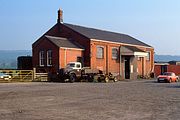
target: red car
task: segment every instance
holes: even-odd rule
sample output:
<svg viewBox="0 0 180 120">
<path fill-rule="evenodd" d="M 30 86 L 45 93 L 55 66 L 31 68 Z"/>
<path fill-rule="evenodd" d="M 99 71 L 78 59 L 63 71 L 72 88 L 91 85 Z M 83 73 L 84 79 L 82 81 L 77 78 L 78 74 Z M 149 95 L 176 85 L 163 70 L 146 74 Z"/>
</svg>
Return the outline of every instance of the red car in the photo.
<svg viewBox="0 0 180 120">
<path fill-rule="evenodd" d="M 177 82 L 179 78 L 179 77 L 174 74 L 176 73 L 170 72 L 167 72 L 163 73 L 163 75 L 159 75 L 157 78 L 157 81 L 160 82 L 162 81 L 171 83 L 172 82 Z"/>
</svg>

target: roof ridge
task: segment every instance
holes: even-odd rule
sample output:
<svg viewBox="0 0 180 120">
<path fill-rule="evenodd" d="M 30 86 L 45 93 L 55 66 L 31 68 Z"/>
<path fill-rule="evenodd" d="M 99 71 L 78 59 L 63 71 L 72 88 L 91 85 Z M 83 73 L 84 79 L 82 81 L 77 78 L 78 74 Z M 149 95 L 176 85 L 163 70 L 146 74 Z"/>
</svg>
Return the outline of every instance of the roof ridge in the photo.
<svg viewBox="0 0 180 120">
<path fill-rule="evenodd" d="M 87 28 L 88 29 L 92 29 L 104 32 L 108 32 L 116 34 L 127 35 L 127 34 L 117 32 L 113 31 L 106 30 L 104 29 L 100 29 L 91 27 L 78 25 L 77 24 L 63 23 L 63 24 L 67 25 L 65 24 L 70 25 L 71 25 L 79 27 Z"/>
</svg>

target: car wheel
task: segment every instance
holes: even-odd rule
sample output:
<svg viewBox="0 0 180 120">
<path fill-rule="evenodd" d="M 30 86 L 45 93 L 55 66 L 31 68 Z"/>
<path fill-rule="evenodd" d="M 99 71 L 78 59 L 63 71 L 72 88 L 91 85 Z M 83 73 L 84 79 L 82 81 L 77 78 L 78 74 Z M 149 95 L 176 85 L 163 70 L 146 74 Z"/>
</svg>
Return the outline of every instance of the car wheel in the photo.
<svg viewBox="0 0 180 120">
<path fill-rule="evenodd" d="M 76 75 L 74 74 L 70 74 L 70 75 L 69 79 L 71 83 L 75 82 L 76 80 Z"/>
<path fill-rule="evenodd" d="M 160 83 L 160 80 L 158 78 L 157 82 Z"/>
<path fill-rule="evenodd" d="M 169 80 L 169 83 L 173 82 L 172 81 L 171 77 Z"/>
</svg>

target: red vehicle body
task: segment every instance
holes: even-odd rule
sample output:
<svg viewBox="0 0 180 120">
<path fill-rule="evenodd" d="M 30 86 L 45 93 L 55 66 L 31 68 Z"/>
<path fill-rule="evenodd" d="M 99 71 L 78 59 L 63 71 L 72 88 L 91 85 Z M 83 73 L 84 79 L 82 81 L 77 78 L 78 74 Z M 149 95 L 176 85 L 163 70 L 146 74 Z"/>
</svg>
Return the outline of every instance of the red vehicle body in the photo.
<svg viewBox="0 0 180 120">
<path fill-rule="evenodd" d="M 171 83 L 172 82 L 177 82 L 179 78 L 179 77 L 174 74 L 176 73 L 170 72 L 167 72 L 163 73 L 163 75 L 159 75 L 157 78 L 157 81 L 160 82 L 162 81 Z"/>
</svg>

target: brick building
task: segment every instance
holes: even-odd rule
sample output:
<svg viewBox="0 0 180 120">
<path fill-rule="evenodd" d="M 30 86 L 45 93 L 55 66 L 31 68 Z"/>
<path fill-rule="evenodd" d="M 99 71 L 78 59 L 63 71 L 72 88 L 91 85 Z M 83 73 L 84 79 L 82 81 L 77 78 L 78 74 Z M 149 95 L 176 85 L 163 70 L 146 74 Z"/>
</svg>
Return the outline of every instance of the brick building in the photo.
<svg viewBox="0 0 180 120">
<path fill-rule="evenodd" d="M 180 62 L 178 61 L 171 61 L 167 62 L 155 62 L 154 71 L 156 77 L 159 75 L 161 75 L 165 72 L 173 72 L 177 75 L 180 75 Z"/>
<path fill-rule="evenodd" d="M 64 23 L 63 22 L 62 10 L 58 10 L 58 16 L 57 23 L 48 31 L 43 35 L 35 42 L 34 42 L 32 46 L 33 60 L 33 66 L 39 71 L 49 72 L 56 71 L 61 68 L 64 68 L 68 62 L 76 61 L 80 61 L 83 65 L 87 67 L 91 67 L 91 69 L 99 69 L 106 73 L 110 72 L 120 77 L 120 79 L 136 79 L 137 75 L 146 76 L 153 72 L 154 60 L 154 48 L 128 35 L 102 30 L 86 27 Z"/>
</svg>

